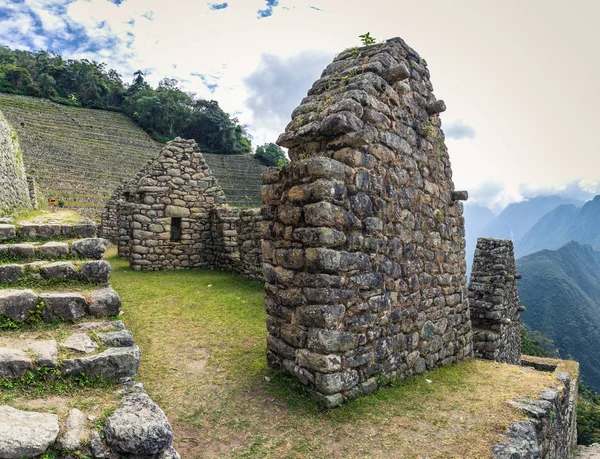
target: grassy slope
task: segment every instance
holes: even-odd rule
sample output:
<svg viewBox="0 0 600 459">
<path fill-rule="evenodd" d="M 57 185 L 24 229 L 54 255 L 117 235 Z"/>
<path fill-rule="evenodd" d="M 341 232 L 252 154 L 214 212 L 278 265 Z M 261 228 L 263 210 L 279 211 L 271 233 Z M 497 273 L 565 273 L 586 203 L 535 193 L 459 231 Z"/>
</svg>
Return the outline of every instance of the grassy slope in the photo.
<svg viewBox="0 0 600 459">
<path fill-rule="evenodd" d="M 255 458 L 349 457 L 452 458 L 489 458 L 489 450 L 509 423 L 520 418 L 521 414 L 504 403 L 509 398 L 534 396 L 554 381 L 553 376 L 493 362 L 471 361 L 438 370 L 382 390 L 329 412 L 323 411 L 291 381 L 266 366 L 266 335 L 262 285 L 228 273 L 207 271 L 134 272 L 127 267 L 127 262 L 116 258 L 113 251 L 109 258 L 113 267 L 112 286 L 122 295 L 125 323 L 134 333 L 143 353 L 139 378 L 169 416 L 176 434 L 176 447 L 185 459 L 210 457 Z"/>
</svg>

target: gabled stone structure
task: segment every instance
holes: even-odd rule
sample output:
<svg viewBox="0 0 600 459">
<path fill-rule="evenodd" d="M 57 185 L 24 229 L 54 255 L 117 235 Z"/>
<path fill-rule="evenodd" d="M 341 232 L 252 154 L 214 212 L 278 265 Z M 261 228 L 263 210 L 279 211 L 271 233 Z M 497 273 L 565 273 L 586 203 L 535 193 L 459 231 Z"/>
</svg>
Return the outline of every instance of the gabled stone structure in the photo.
<svg viewBox="0 0 600 459">
<path fill-rule="evenodd" d="M 520 303 L 517 285 L 517 275 L 512 241 L 488 238 L 478 238 L 469 286 L 469 299 L 473 332 L 473 343 L 475 356 L 480 358 L 519 365 L 521 357 L 520 350 L 521 345 L 520 330 L 520 312 L 524 310 Z"/>
<path fill-rule="evenodd" d="M 310 388 L 329 407 L 348 399 L 371 391 L 380 385 L 469 357 L 472 353 L 471 325 L 467 298 L 463 206 L 458 200 L 467 198 L 466 192 L 454 192 L 450 163 L 438 115 L 446 106 L 434 97 L 425 61 L 398 37 L 374 46 L 345 50 L 333 60 L 292 115 L 292 120 L 277 142 L 288 149 L 291 163 L 280 169 L 269 169 L 264 174 L 263 213 L 268 225 L 262 251 L 265 269 L 269 364 L 280 366 Z"/>
</svg>

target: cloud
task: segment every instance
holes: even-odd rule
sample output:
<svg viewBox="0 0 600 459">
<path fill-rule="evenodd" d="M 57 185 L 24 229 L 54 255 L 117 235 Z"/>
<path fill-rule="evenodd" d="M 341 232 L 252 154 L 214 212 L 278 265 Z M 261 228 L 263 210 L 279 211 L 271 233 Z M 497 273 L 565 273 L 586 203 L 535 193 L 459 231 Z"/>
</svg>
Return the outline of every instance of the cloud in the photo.
<svg viewBox="0 0 600 459">
<path fill-rule="evenodd" d="M 223 2 L 225 3 L 208 3 L 210 9 L 213 10 L 221 10 L 226 8 L 229 6 L 227 2 Z"/>
<path fill-rule="evenodd" d="M 259 19 L 268 17 L 272 15 L 274 7 L 278 6 L 279 2 L 278 0 L 266 0 L 266 5 L 268 6 L 264 9 L 260 10 L 258 10 L 257 14 L 257 18 Z"/>
<path fill-rule="evenodd" d="M 458 140 L 467 139 L 474 139 L 476 136 L 476 132 L 474 128 L 461 120 L 457 120 L 449 123 L 443 128 L 446 138 Z"/>
<path fill-rule="evenodd" d="M 522 184 L 518 187 L 520 192 L 525 198 L 530 198 L 538 196 L 551 195 L 559 195 L 563 197 L 585 201 L 591 200 L 595 196 L 600 194 L 600 181 L 594 180 L 574 180 L 565 183 L 553 186 L 539 186 L 531 184 Z"/>
<path fill-rule="evenodd" d="M 254 124 L 262 126 L 266 130 L 270 130 L 273 137 L 281 133 L 289 121 L 292 112 L 299 104 L 315 80 L 319 78 L 321 71 L 332 59 L 331 54 L 312 51 L 308 51 L 289 57 L 281 57 L 270 54 L 263 54 L 257 69 L 243 80 L 250 96 L 245 101 L 246 106 L 252 111 Z"/>
</svg>

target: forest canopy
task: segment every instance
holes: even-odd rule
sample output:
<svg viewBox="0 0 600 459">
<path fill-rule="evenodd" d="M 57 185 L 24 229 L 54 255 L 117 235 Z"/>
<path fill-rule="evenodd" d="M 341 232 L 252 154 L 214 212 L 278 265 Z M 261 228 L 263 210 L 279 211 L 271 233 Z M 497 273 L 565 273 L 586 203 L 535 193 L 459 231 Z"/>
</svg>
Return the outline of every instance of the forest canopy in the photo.
<svg viewBox="0 0 600 459">
<path fill-rule="evenodd" d="M 179 89 L 177 80 L 166 78 L 160 81 L 157 88 L 153 88 L 146 82 L 144 72 L 137 70 L 131 83 L 124 83 L 120 74 L 101 63 L 84 59 L 78 60 L 64 59 L 59 55 L 46 51 L 34 52 L 15 50 L 2 46 L 0 50 L 0 92 L 41 97 L 63 104 L 88 108 L 117 111 L 129 117 L 156 140 L 165 142 L 176 137 L 194 138 L 202 151 L 210 153 L 231 154 L 251 152 L 250 137 L 238 120 L 222 110 L 217 101 L 198 98 L 195 94 Z"/>
</svg>

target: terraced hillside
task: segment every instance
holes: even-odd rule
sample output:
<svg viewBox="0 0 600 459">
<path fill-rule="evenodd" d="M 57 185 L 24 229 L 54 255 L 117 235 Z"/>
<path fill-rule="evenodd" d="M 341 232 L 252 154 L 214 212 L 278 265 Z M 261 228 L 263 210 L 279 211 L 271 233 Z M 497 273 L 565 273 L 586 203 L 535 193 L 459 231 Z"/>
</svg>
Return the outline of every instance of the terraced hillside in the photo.
<svg viewBox="0 0 600 459">
<path fill-rule="evenodd" d="M 118 113 L 64 106 L 38 98 L 0 94 L 0 110 L 17 131 L 22 146 L 27 173 L 35 177 L 39 188 L 46 197 L 55 196 L 63 200 L 66 207 L 73 208 L 86 216 L 97 217 L 121 179 L 130 180 L 148 160 L 154 158 L 160 149 L 160 145 L 155 142 L 129 119 Z"/>
<path fill-rule="evenodd" d="M 265 168 L 260 162 L 251 155 L 227 155 L 209 154 L 205 153 L 204 156 L 210 168 L 224 192 L 227 199 L 228 204 L 235 207 L 258 207 L 262 205 L 261 191 L 262 183 L 262 173 Z"/>
</svg>

